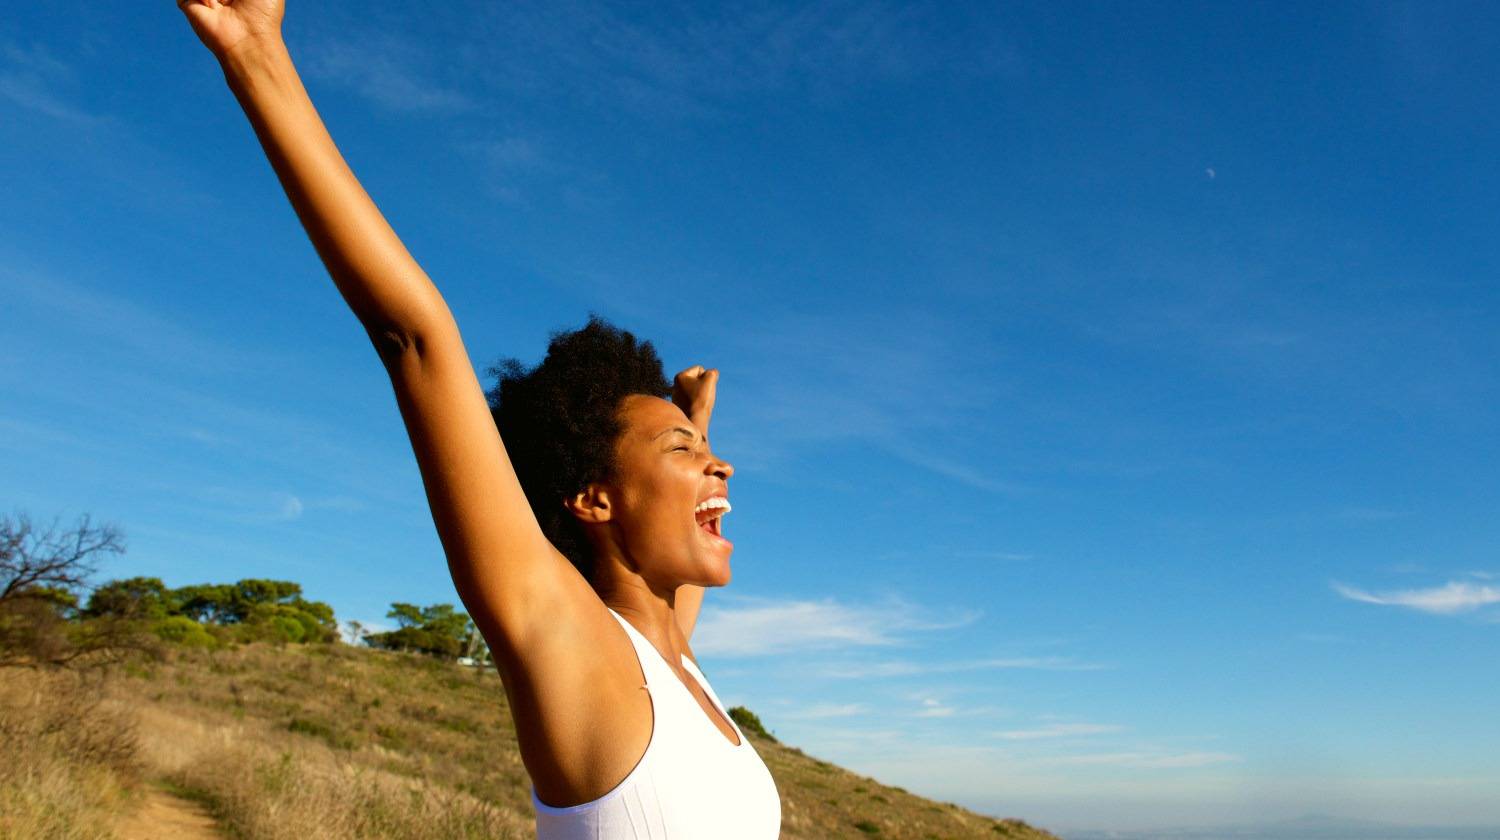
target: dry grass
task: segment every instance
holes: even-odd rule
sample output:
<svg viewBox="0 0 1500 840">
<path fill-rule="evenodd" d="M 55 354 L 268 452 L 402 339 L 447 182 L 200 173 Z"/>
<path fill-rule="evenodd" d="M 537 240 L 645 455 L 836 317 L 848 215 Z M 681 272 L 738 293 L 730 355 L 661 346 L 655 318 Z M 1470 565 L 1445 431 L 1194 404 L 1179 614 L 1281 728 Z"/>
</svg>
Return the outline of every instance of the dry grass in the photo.
<svg viewBox="0 0 1500 840">
<path fill-rule="evenodd" d="M 104 689 L 113 708 L 132 707 L 141 737 L 136 759 L 145 777 L 168 782 L 174 791 L 203 803 L 231 836 L 246 838 L 527 838 L 535 836 L 528 781 L 497 675 L 419 657 L 334 646 L 251 646 L 226 651 L 177 651 L 164 662 L 134 665 L 119 671 Z M 886 786 L 805 755 L 801 751 L 751 736 L 783 795 L 783 838 L 1013 838 L 1041 840 L 1052 836 L 1015 821 L 1000 821 Z M 77 825 L 121 807 L 130 776 L 110 769 L 125 781 L 111 786 L 76 775 L 71 791 L 94 791 L 91 801 L 58 801 L 52 810 L 70 811 Z M 82 827 L 73 833 L 43 832 L 47 836 L 99 836 Z M 0 836 L 13 836 L 0 822 Z"/>
<path fill-rule="evenodd" d="M 101 698 L 99 680 L 78 673 L 8 669 L 0 681 L 0 792 L 0 837 L 21 840 L 32 838 L 95 838 L 109 835 L 116 814 L 131 807 L 132 793 L 139 776 L 134 720 L 114 703 Z"/>
</svg>

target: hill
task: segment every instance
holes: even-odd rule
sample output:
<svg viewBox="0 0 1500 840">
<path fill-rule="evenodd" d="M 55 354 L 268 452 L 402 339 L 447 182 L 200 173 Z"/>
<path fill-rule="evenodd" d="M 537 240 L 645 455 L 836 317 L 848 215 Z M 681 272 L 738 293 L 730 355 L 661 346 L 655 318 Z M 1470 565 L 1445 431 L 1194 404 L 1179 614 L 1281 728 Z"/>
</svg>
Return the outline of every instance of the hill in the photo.
<svg viewBox="0 0 1500 840">
<path fill-rule="evenodd" d="M 38 724 L 31 755 L 60 750 L 85 755 L 98 751 L 85 742 L 96 736 L 114 748 L 107 763 L 119 781 L 100 780 L 97 769 L 85 772 L 92 794 L 50 792 L 79 812 L 77 836 L 97 836 L 100 814 L 127 814 L 158 805 L 161 790 L 198 804 L 232 836 L 255 838 L 358 837 L 534 837 L 528 784 L 502 688 L 495 672 L 427 657 L 331 645 L 282 646 L 254 644 L 219 650 L 172 649 L 164 661 L 130 664 L 84 684 L 58 674 L 20 671 L 7 690 L 8 720 L 25 720 L 16 703 L 31 703 L 33 718 L 53 706 L 76 708 L 85 694 L 91 723 L 71 732 Z M 772 772 L 783 798 L 783 838 L 1053 838 L 1019 821 L 994 819 L 882 784 L 747 731 Z M 25 798 L 0 770 L 0 804 L 23 806 Z M 0 817 L 0 833 L 21 837 L 28 830 L 13 810 L 12 824 Z M 134 745 L 122 746 L 116 730 L 134 728 Z M 56 825 L 34 836 L 57 836 Z"/>
</svg>

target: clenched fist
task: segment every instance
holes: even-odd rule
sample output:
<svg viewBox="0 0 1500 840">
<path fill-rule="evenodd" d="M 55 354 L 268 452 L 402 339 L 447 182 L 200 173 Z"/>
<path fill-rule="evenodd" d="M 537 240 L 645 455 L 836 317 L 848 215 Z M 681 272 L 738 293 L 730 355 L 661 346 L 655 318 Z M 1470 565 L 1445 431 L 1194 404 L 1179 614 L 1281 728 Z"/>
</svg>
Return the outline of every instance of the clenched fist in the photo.
<svg viewBox="0 0 1500 840">
<path fill-rule="evenodd" d="M 688 417 L 698 427 L 700 432 L 706 436 L 710 418 L 714 407 L 719 370 L 715 369 L 707 369 L 701 365 L 695 365 L 676 374 L 673 386 L 672 400 Z"/>
<path fill-rule="evenodd" d="M 220 61 L 239 50 L 261 43 L 279 42 L 284 12 L 284 0 L 177 0 L 179 8 L 184 12 L 198 37 Z"/>
</svg>

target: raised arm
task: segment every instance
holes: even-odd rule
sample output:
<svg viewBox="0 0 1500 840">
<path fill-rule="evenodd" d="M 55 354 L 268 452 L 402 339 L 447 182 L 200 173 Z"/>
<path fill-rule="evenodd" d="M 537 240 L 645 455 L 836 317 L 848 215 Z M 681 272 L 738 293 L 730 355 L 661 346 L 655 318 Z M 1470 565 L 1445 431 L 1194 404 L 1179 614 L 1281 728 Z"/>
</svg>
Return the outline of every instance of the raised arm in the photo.
<svg viewBox="0 0 1500 840">
<path fill-rule="evenodd" d="M 177 0 L 195 31 L 219 60 L 228 83 L 243 108 L 306 231 L 335 284 L 372 339 L 386 367 L 419 464 L 434 520 L 459 594 L 499 659 L 525 646 L 544 618 L 565 620 L 594 608 L 603 623 L 609 618 L 584 579 L 546 539 L 534 517 L 501 442 L 452 315 L 434 285 L 405 248 L 344 161 L 304 89 L 281 35 L 283 0 Z"/>
<path fill-rule="evenodd" d="M 718 369 L 706 369 L 700 364 L 679 372 L 674 379 L 672 400 L 707 439 L 709 426 L 716 399 L 716 388 L 719 376 Z M 679 587 L 675 596 L 674 612 L 684 637 L 690 640 L 696 625 L 706 588 L 696 585 L 686 584 Z"/>
</svg>

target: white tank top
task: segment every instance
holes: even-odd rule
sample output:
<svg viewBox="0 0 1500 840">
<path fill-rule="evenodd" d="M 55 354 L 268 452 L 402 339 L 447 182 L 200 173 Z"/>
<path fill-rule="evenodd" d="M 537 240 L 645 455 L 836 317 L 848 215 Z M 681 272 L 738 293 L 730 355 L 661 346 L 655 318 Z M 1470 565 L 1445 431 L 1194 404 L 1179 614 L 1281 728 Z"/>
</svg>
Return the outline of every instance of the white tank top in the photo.
<svg viewBox="0 0 1500 840">
<path fill-rule="evenodd" d="M 773 840 L 779 836 L 781 817 L 779 794 L 764 762 L 724 709 L 709 683 L 690 659 L 683 655 L 682 663 L 738 735 L 739 745 L 731 744 L 649 641 L 613 609 L 609 610 L 631 639 L 644 674 L 653 709 L 653 729 L 647 748 L 637 764 L 615 788 L 591 802 L 568 807 L 553 807 L 541 802 L 532 786 L 538 840 Z"/>
</svg>

